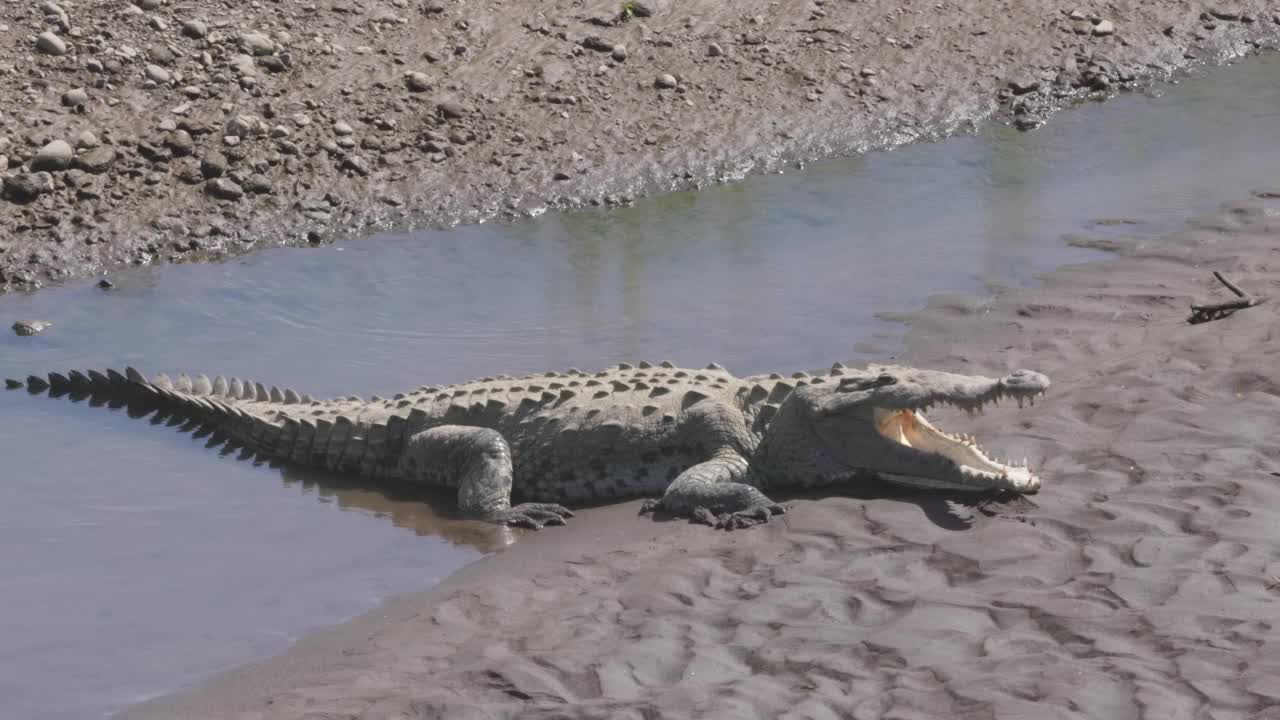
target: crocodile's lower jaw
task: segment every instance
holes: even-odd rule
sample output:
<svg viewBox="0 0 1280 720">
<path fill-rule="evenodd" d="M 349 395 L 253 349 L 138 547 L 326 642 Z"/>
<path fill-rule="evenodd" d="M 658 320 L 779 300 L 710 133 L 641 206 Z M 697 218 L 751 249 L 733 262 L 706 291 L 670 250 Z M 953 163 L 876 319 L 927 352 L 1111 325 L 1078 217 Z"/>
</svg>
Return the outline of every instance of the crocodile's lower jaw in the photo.
<svg viewBox="0 0 1280 720">
<path fill-rule="evenodd" d="M 916 450 L 944 457 L 954 462 L 961 477 L 947 478 L 916 477 L 910 481 L 904 476 L 893 476 L 896 481 L 921 487 L 963 490 L 970 489 L 988 489 L 995 485 L 1022 492 L 1033 492 L 1039 488 L 1040 480 L 1033 472 L 1025 459 L 1019 464 L 1000 462 L 989 457 L 971 436 L 949 434 L 932 425 L 921 412 L 914 410 L 890 410 L 875 408 L 875 426 L 880 435 L 891 441 Z"/>
</svg>

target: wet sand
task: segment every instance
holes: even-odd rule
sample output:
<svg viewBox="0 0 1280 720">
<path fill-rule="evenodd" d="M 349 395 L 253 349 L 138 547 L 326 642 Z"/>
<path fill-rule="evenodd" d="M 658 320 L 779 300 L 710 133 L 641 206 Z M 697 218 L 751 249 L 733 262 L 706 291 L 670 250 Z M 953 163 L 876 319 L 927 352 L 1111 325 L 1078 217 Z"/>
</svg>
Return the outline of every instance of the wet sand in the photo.
<svg viewBox="0 0 1280 720">
<path fill-rule="evenodd" d="M 1030 130 L 1062 106 L 1142 87 L 1180 71 L 1273 46 L 1280 34 L 1274 3 L 1256 0 L 1204 7 L 1175 0 L 1122 0 L 1074 5 L 1043 0 L 1001 4 L 992 0 L 815 2 L 558 0 L 525 7 L 495 0 L 417 0 L 239 4 L 136 2 L 9 3 L 0 8 L 0 98 L 10 112 L 0 113 L 0 290 L 24 290 L 131 266 L 231 257 L 272 245 L 319 245 L 385 228 L 405 229 L 526 216 L 551 208 L 624 204 L 642 194 L 703 185 L 805 161 L 965 131 L 987 116 Z"/>
<path fill-rule="evenodd" d="M 972 420 L 938 412 L 943 426 L 975 433 L 1000 456 L 1027 457 L 1046 479 L 1039 495 L 988 502 L 864 489 L 855 496 L 792 498 L 792 511 L 767 527 L 731 533 L 635 517 L 636 502 L 586 511 L 568 528 L 535 534 L 425 593 L 403 596 L 350 623 L 314 634 L 280 657 L 229 671 L 198 687 L 127 710 L 123 718 L 876 717 L 1280 718 L 1280 635 L 1274 615 L 1280 595 L 1280 453 L 1273 436 L 1280 405 L 1279 302 L 1266 303 L 1214 322 L 1187 325 L 1189 303 L 1230 299 L 1209 272 L 1219 269 L 1255 295 L 1280 293 L 1280 194 L 1260 191 L 1165 237 L 1121 236 L 1110 223 L 1100 235 L 1069 240 L 1115 251 L 1114 260 L 1059 269 L 1031 289 L 998 289 L 992 298 L 935 297 L 927 308 L 900 317 L 910 322 L 906 363 L 986 374 L 1026 365 L 1050 374 L 1055 385 L 1043 402 L 1021 410 L 1004 406 Z"/>
</svg>

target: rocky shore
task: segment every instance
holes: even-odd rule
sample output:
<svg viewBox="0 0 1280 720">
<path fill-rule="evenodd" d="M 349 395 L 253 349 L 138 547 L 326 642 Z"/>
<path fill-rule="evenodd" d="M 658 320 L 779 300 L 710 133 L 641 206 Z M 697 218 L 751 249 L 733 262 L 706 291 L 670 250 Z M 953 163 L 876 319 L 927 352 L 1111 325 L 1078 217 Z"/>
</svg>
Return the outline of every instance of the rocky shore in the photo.
<svg viewBox="0 0 1280 720">
<path fill-rule="evenodd" d="M 524 216 L 551 208 L 621 204 L 643 193 L 692 187 L 812 159 L 964 131 L 988 116 L 1031 130 L 1061 106 L 1141 86 L 1195 65 L 1267 48 L 1280 34 L 1276 4 L 1257 0 L 1224 5 L 1144 0 L 1066 4 L 1049 2 L 817 0 L 795 3 L 559 0 L 534 4 L 446 0 L 298 0 L 235 4 L 190 0 L 45 1 L 0 6 L 0 243 L 0 290 L 22 290 L 136 265 L 224 258 L 268 246 L 318 244 L 383 228 L 403 229 Z"/>
</svg>

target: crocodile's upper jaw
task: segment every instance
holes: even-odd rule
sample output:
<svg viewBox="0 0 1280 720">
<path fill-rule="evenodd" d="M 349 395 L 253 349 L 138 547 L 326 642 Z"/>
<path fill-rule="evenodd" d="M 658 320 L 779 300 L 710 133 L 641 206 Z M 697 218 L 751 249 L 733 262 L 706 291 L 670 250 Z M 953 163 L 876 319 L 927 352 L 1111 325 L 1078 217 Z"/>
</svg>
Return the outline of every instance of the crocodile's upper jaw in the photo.
<svg viewBox="0 0 1280 720">
<path fill-rule="evenodd" d="M 954 463 L 957 476 L 953 481 L 943 477 L 906 476 L 894 473 L 884 473 L 896 482 L 922 487 L 952 489 L 970 489 L 997 485 L 1021 492 L 1034 492 L 1040 488 L 1040 478 L 1035 475 L 1025 459 L 1020 464 L 1001 462 L 989 457 L 972 436 L 954 435 L 937 428 L 919 410 L 893 410 L 874 408 L 874 425 L 880 435 L 891 442 L 926 453 L 943 457 Z"/>
</svg>

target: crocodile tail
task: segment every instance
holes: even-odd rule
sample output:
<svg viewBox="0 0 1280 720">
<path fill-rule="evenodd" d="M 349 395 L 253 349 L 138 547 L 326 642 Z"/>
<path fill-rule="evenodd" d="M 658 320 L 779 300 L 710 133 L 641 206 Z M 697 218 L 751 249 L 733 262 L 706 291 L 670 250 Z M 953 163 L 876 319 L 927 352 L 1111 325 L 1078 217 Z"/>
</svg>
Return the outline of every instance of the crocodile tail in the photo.
<svg viewBox="0 0 1280 720">
<path fill-rule="evenodd" d="M 123 373 L 115 370 L 59 373 L 51 372 L 45 376 L 31 375 L 24 381 L 10 379 L 5 382 L 9 389 L 25 388 L 32 394 L 47 394 L 51 397 L 68 397 L 74 401 L 89 400 L 92 405 L 108 404 L 113 407 L 125 407 L 130 416 L 140 418 L 154 413 L 153 422 L 167 421 L 171 425 L 176 425 L 198 437 L 211 436 L 209 446 L 228 445 L 229 450 L 238 447 L 256 453 L 276 454 L 281 429 L 287 418 L 286 405 L 311 403 L 310 396 L 300 396 L 292 390 L 267 389 L 263 384 L 219 377 L 213 380 L 202 374 L 191 378 L 184 374 L 172 379 L 162 373 L 149 380 L 138 370 L 128 366 Z"/>
</svg>

